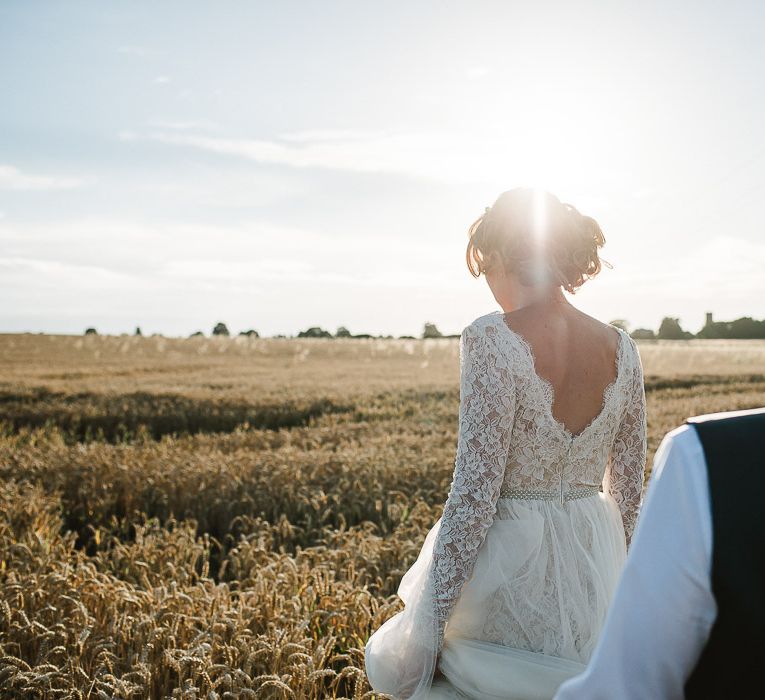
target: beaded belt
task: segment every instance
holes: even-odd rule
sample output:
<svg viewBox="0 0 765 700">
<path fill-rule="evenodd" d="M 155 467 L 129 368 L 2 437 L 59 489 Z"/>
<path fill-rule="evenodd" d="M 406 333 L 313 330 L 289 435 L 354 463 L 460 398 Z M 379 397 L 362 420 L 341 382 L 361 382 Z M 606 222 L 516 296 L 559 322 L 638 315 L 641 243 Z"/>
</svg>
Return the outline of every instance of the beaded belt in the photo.
<svg viewBox="0 0 765 700">
<path fill-rule="evenodd" d="M 509 488 L 507 484 L 503 484 L 500 490 L 499 498 L 530 500 L 556 500 L 565 501 L 597 495 L 600 491 L 599 487 L 595 486 L 588 486 L 574 487 L 567 490 L 562 489 L 551 489 L 533 488 L 529 489 L 519 488 Z"/>
</svg>

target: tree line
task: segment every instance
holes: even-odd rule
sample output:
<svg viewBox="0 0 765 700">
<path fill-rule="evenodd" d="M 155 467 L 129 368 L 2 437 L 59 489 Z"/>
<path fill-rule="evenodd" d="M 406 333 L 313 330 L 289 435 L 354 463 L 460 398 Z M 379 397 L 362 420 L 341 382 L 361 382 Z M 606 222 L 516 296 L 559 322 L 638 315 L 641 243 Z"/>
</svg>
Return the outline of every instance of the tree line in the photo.
<svg viewBox="0 0 765 700">
<path fill-rule="evenodd" d="M 416 339 L 416 336 L 408 335 L 401 335 L 397 336 L 389 335 L 353 334 L 345 326 L 339 326 L 334 334 L 318 326 L 314 326 L 298 332 L 296 336 L 289 336 L 282 334 L 277 334 L 269 337 L 276 338 L 286 338 L 290 337 L 305 338 L 368 338 L 391 339 L 395 337 L 399 339 Z M 435 324 L 427 321 L 419 338 L 459 338 L 461 334 L 444 334 L 439 331 Z M 226 324 L 222 322 L 217 322 L 211 332 L 210 336 L 230 336 L 231 334 Z M 261 337 L 258 331 L 254 329 L 239 331 L 239 336 Z M 98 335 L 97 328 L 90 327 L 85 330 L 85 335 Z M 205 333 L 200 330 L 191 333 L 189 337 L 205 337 Z M 142 332 L 140 327 L 136 327 L 134 335 L 141 336 Z M 155 337 L 162 334 L 154 333 Z"/>
<path fill-rule="evenodd" d="M 644 328 L 637 328 L 629 334 L 635 339 L 644 340 L 658 339 L 676 340 L 696 338 L 707 339 L 765 339 L 765 320 L 756 320 L 750 317 L 744 317 L 731 321 L 714 322 L 711 314 L 707 314 L 706 324 L 698 333 L 694 334 L 683 329 L 678 318 L 664 317 L 657 331 Z M 620 319 L 611 322 L 611 325 L 617 326 L 628 332 L 627 322 Z"/>
<path fill-rule="evenodd" d="M 683 329 L 678 318 L 664 317 L 657 331 L 644 328 L 638 328 L 630 332 L 628 322 L 622 318 L 614 320 L 609 323 L 629 333 L 636 340 L 678 340 L 695 338 L 714 339 L 765 339 L 765 320 L 756 320 L 750 317 L 744 317 L 731 321 L 718 322 L 714 321 L 711 314 L 707 314 L 706 324 L 698 333 L 694 334 Z M 394 339 L 393 335 L 352 334 L 345 326 L 339 326 L 334 334 L 318 326 L 314 326 L 298 332 L 295 338 L 367 338 Z M 404 335 L 395 336 L 399 339 L 434 338 L 459 338 L 460 334 L 442 334 L 434 323 L 426 321 L 420 336 Z M 211 331 L 211 336 L 229 336 L 230 332 L 225 323 L 218 321 Z M 261 337 L 256 329 L 239 331 L 239 336 Z M 200 330 L 193 333 L 188 337 L 206 336 L 204 332 Z M 86 329 L 85 334 L 97 334 L 97 330 L 92 327 Z M 270 336 L 276 338 L 294 337 L 281 334 Z M 134 335 L 142 335 L 140 327 L 136 327 Z"/>
</svg>

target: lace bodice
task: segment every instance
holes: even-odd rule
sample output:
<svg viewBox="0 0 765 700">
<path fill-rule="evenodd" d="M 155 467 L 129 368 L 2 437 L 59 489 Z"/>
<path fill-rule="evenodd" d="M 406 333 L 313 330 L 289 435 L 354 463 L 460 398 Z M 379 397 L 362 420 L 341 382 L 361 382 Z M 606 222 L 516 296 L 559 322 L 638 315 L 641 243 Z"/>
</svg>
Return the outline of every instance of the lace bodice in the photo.
<svg viewBox="0 0 765 700">
<path fill-rule="evenodd" d="M 536 372 L 533 351 L 523 338 L 509 328 L 501 312 L 493 312 L 480 317 L 462 331 L 460 342 L 460 390 L 459 433 L 453 478 L 433 551 L 432 583 L 440 649 L 445 624 L 465 582 L 470 577 L 478 551 L 495 516 L 500 492 L 503 488 L 522 489 L 554 489 L 564 493 L 570 489 L 599 486 L 616 501 L 621 512 L 626 541 L 630 541 L 640 503 L 646 459 L 646 416 L 642 368 L 636 345 L 627 333 L 619 329 L 616 378 L 605 390 L 601 412 L 580 432 L 574 435 L 552 416 L 553 387 Z"/>
</svg>

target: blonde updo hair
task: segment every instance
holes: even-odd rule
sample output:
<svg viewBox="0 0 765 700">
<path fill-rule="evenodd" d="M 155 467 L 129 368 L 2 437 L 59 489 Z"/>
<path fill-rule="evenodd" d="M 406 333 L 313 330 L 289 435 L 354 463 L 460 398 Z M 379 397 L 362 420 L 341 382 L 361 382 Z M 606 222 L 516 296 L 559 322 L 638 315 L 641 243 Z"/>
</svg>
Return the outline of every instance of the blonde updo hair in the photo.
<svg viewBox="0 0 765 700">
<path fill-rule="evenodd" d="M 501 262 L 506 272 L 516 274 L 524 286 L 561 286 L 571 293 L 601 271 L 601 263 L 611 266 L 599 257 L 598 250 L 605 244 L 605 238 L 598 224 L 593 218 L 583 215 L 573 206 L 562 202 L 549 192 L 527 188 L 516 188 L 502 193 L 491 207 L 470 226 L 466 258 L 469 271 L 475 278 L 485 271 L 487 258 Z"/>
</svg>

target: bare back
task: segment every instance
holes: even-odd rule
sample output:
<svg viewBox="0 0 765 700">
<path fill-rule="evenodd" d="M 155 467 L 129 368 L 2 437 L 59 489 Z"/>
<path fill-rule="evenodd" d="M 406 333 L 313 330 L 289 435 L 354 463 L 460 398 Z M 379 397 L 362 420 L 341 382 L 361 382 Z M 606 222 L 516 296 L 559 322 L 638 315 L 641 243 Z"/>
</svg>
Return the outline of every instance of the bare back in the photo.
<svg viewBox="0 0 765 700">
<path fill-rule="evenodd" d="M 576 435 L 586 428 L 602 409 L 605 391 L 616 378 L 617 370 L 616 361 L 620 335 L 616 329 L 593 318 L 566 303 L 527 306 L 505 314 L 504 319 L 509 328 L 523 338 L 533 353 L 536 373 L 551 385 L 554 395 L 552 414 L 570 433 Z"/>
</svg>

